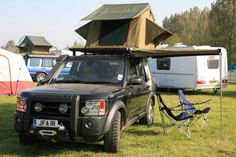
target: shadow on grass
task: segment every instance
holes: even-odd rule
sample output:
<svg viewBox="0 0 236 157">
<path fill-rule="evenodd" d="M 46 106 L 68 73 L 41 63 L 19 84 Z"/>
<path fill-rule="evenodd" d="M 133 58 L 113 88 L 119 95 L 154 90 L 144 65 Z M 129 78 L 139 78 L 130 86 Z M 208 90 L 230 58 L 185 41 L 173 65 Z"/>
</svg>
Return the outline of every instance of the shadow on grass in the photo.
<svg viewBox="0 0 236 157">
<path fill-rule="evenodd" d="M 33 144 L 23 146 L 19 144 L 18 139 L 16 134 L 14 137 L 5 137 L 9 139 L 4 139 L 7 141 L 10 139 L 11 142 L 8 142 L 1 146 L 0 151 L 0 156 L 5 156 L 3 155 L 9 156 L 13 155 L 14 156 L 47 156 L 52 155 L 57 156 L 73 152 L 80 154 L 87 155 L 94 153 L 103 152 L 103 145 L 100 143 L 86 144 L 82 143 L 68 142 L 63 142 L 53 143 L 49 141 L 44 141 L 38 140 L 31 143 Z"/>
<path fill-rule="evenodd" d="M 160 132 L 157 132 L 153 130 L 141 130 L 133 129 L 128 131 L 125 133 L 133 134 L 139 136 L 155 136 L 160 134 Z"/>
</svg>

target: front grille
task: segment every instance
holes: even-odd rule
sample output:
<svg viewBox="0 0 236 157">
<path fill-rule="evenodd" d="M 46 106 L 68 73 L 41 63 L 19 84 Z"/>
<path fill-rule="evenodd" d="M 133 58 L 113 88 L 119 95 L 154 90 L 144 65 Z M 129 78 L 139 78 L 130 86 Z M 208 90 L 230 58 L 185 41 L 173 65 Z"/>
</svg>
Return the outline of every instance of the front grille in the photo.
<svg viewBox="0 0 236 157">
<path fill-rule="evenodd" d="M 39 117 L 37 116 L 44 117 L 65 117 L 70 118 L 71 111 L 72 105 L 71 100 L 72 102 L 72 96 L 70 95 L 51 94 L 32 94 L 30 97 L 31 101 L 30 110 L 31 116 L 34 116 Z M 69 107 L 66 113 L 63 113 L 59 112 L 59 105 L 61 104 L 67 104 L 68 108 Z M 41 103 L 43 106 L 43 110 L 39 112 L 36 112 L 34 109 L 34 104 L 36 104 L 37 103 Z"/>
<path fill-rule="evenodd" d="M 31 106 L 31 112 L 33 116 L 48 116 L 46 117 L 53 116 L 53 117 L 57 116 L 70 117 L 71 109 L 71 103 L 65 102 L 46 102 L 32 101 Z M 59 105 L 61 104 L 67 104 L 68 108 L 69 107 L 66 113 L 63 113 L 59 112 Z M 34 104 L 37 104 L 35 103 L 40 103 L 44 106 L 43 107 L 42 111 L 38 112 L 37 113 L 34 109 Z"/>
</svg>

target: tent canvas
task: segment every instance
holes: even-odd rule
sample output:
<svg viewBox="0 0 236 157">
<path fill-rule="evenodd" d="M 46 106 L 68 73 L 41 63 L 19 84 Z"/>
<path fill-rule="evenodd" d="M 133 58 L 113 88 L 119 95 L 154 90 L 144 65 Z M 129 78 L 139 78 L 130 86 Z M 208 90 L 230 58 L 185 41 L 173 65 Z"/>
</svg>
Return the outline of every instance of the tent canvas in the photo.
<svg viewBox="0 0 236 157">
<path fill-rule="evenodd" d="M 34 85 L 31 78 L 29 73 L 27 69 L 24 61 L 22 56 L 2 49 L 0 49 L 0 94 L 8 94 L 13 95 L 17 94 L 22 90 L 26 89 L 27 88 L 34 87 Z"/>
<path fill-rule="evenodd" d="M 22 37 L 17 41 L 16 42 L 17 47 L 19 47 L 20 51 L 20 53 L 24 53 L 39 54 L 49 54 L 49 50 L 52 46 L 44 37 L 40 36 L 34 36 L 26 35 Z"/>
<path fill-rule="evenodd" d="M 86 43 L 85 47 L 95 48 L 108 47 L 118 47 L 141 48 L 156 48 L 160 43 L 168 38 L 172 35 L 169 31 L 159 26 L 155 23 L 155 19 L 150 6 L 148 3 L 138 3 L 134 4 L 112 4 L 104 5 L 99 8 L 83 19 L 84 20 L 91 20 L 90 22 L 75 30 L 79 34 L 85 39 L 86 39 Z"/>
</svg>

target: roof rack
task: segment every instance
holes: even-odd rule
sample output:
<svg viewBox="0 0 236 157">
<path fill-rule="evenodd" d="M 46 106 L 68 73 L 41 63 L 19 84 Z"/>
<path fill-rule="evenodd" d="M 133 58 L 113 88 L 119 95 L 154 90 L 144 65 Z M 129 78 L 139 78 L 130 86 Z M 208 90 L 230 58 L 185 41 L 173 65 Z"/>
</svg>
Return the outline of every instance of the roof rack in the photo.
<svg viewBox="0 0 236 157">
<path fill-rule="evenodd" d="M 192 48 L 173 48 L 153 49 L 145 49 L 125 48 L 71 48 L 69 49 L 73 52 L 73 56 L 75 56 L 77 50 L 85 53 L 86 54 L 91 54 L 110 55 L 127 55 L 132 57 L 145 58 L 151 57 L 154 58 L 168 57 L 187 56 L 207 55 L 218 55 L 221 53 L 221 49 L 216 47 L 207 49 L 195 49 L 191 47 Z"/>
<path fill-rule="evenodd" d="M 69 50 L 73 52 L 73 56 L 77 55 L 76 54 L 76 51 L 84 52 L 84 54 L 94 54 L 109 55 L 130 55 L 131 51 L 132 52 L 130 48 L 70 48 Z"/>
</svg>

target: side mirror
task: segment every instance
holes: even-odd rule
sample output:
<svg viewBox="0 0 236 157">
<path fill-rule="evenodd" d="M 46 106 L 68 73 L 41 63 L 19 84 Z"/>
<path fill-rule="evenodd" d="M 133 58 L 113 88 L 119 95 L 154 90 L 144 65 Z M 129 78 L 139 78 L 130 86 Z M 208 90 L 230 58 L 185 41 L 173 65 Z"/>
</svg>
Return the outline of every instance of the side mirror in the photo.
<svg viewBox="0 0 236 157">
<path fill-rule="evenodd" d="M 127 84 L 130 85 L 142 85 L 143 80 L 142 77 L 134 77 L 130 78 L 130 79 Z"/>
</svg>

